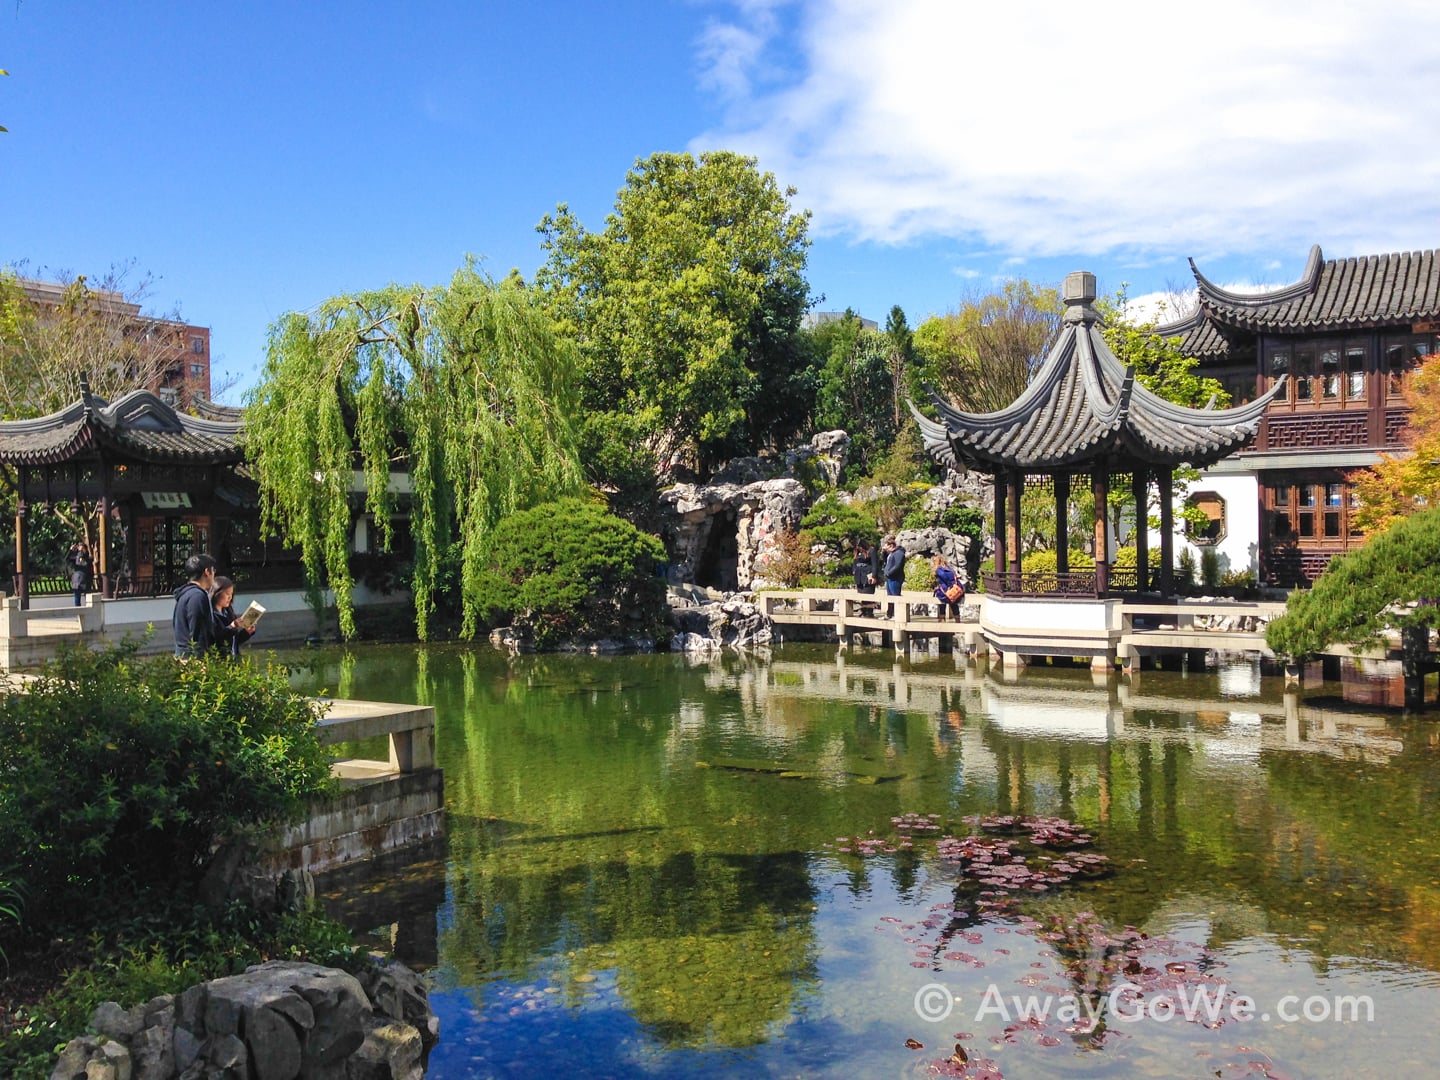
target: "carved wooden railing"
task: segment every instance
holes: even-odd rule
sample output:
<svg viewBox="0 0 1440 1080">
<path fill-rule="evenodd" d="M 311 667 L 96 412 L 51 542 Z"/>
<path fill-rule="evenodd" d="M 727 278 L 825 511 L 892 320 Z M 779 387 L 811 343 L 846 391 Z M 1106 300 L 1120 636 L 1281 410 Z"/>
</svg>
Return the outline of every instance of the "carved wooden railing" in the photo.
<svg viewBox="0 0 1440 1080">
<path fill-rule="evenodd" d="M 986 594 L 1006 597 L 1025 596 L 1080 598 L 1085 597 L 1095 598 L 1102 595 L 1098 585 L 1096 571 L 1092 569 L 1062 572 L 1054 571 L 988 571 L 981 574 Z M 1138 573 L 1135 567 L 1109 567 L 1106 595 L 1138 592 Z"/>
</svg>

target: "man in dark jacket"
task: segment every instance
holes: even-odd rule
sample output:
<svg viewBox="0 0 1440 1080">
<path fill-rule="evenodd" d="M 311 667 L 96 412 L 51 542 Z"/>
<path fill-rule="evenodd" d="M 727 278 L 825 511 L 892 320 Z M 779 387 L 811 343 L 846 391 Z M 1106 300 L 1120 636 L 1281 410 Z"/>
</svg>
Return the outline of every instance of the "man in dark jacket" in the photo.
<svg viewBox="0 0 1440 1080">
<path fill-rule="evenodd" d="M 215 582 L 216 562 L 212 556 L 197 553 L 186 560 L 185 569 L 188 580 L 175 591 L 175 607 L 172 621 L 176 657 L 197 657 L 205 655 L 214 641 L 214 627 L 210 594 Z"/>
<path fill-rule="evenodd" d="M 891 535 L 884 538 L 883 549 L 885 557 L 884 572 L 887 594 L 892 597 L 901 595 L 905 577 L 905 569 L 906 553 L 904 548 L 899 545 L 895 536 Z M 887 617 L 894 618 L 894 606 L 892 602 L 887 611 Z"/>
</svg>

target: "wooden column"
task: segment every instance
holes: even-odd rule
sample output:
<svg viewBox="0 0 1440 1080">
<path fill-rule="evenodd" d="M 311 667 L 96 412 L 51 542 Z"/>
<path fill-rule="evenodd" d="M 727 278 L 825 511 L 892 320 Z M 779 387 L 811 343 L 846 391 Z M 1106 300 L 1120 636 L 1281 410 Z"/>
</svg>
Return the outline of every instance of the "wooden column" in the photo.
<svg viewBox="0 0 1440 1080">
<path fill-rule="evenodd" d="M 1006 502 L 1007 488 L 1004 478 L 1004 474 L 997 472 L 993 479 L 994 511 L 994 565 L 1002 596 L 1005 591 L 1005 579 L 1007 556 L 1006 536 L 1007 526 Z"/>
<path fill-rule="evenodd" d="M 14 586 L 19 599 L 20 608 L 24 610 L 29 608 L 29 599 L 26 569 L 28 550 L 28 537 L 26 527 L 28 506 L 22 497 L 17 502 L 15 522 L 15 577 Z"/>
<path fill-rule="evenodd" d="M 1020 577 L 1022 565 L 1021 520 L 1021 497 L 1023 489 L 1023 474 L 1018 470 L 1011 470 L 1008 479 L 1008 499 L 1009 521 L 1007 543 L 1009 559 L 1009 568 L 1012 574 L 1016 589 L 1020 589 Z"/>
<path fill-rule="evenodd" d="M 1148 571 L 1148 473 L 1145 467 L 1137 463 L 1133 473 L 1132 490 L 1136 505 L 1136 541 L 1137 591 L 1143 592 L 1147 590 L 1149 578 Z"/>
<path fill-rule="evenodd" d="M 1172 596 L 1174 591 L 1173 576 L 1174 515 L 1173 510 L 1173 474 L 1170 469 L 1161 467 L 1157 475 L 1160 516 L 1161 542 L 1160 591 L 1164 596 Z"/>
<path fill-rule="evenodd" d="M 110 505 L 108 495 L 102 494 L 99 499 L 97 507 L 98 519 L 98 549 L 95 560 L 95 565 L 98 577 L 98 587 L 102 597 L 107 599 L 112 598 L 110 584 L 108 547 L 109 543 L 109 525 Z"/>
<path fill-rule="evenodd" d="M 1056 568 L 1059 575 L 1068 574 L 1068 503 L 1070 491 L 1070 478 L 1068 474 L 1057 474 L 1053 478 L 1056 520 Z"/>
<path fill-rule="evenodd" d="M 1104 596 L 1108 591 L 1108 475 L 1104 467 L 1098 465 L 1093 474 L 1093 491 L 1095 504 L 1094 553 L 1097 595 Z"/>
</svg>

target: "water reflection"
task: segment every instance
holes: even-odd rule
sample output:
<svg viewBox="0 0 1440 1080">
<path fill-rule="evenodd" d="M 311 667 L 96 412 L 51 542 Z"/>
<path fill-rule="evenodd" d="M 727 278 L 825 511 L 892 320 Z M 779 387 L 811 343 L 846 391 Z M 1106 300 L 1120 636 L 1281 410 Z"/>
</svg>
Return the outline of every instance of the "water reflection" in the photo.
<svg viewBox="0 0 1440 1080">
<path fill-rule="evenodd" d="M 1005 1042 L 1002 1025 L 963 1023 L 1011 1075 L 1176 1075 L 1174 1061 L 1195 1059 L 1194 1075 L 1245 1075 L 1243 1043 L 1302 1073 L 1357 1076 L 1405 1070 L 1440 1050 L 1427 1018 L 1440 1003 L 1440 845 L 1427 826 L 1440 786 L 1433 725 L 1349 706 L 1335 683 L 1292 692 L 1243 661 L 1211 674 L 1150 672 L 1097 685 L 1087 670 L 1033 667 L 1014 680 L 945 656 L 897 663 L 889 652 L 846 654 L 789 645 L 767 657 L 503 657 L 485 650 L 438 647 L 307 654 L 294 678 L 303 689 L 436 705 L 451 833 L 436 971 L 446 1028 L 432 1077 L 556 1069 L 606 1076 L 642 1068 L 667 1074 L 705 1073 L 730 1064 L 761 1073 L 894 1072 L 921 1067 L 942 1032 L 918 1020 L 911 1005 L 919 982 L 935 977 L 975 1000 L 989 981 L 1017 990 L 1026 972 L 1095 994 L 1115 955 L 1097 944 L 1131 926 L 1181 942 L 1185 963 L 1210 964 L 1254 997 L 1342 990 L 1374 997 L 1383 1026 L 1145 1026 L 1083 1060 L 1040 1044 Z M 918 959 L 897 926 L 923 925 L 933 904 L 958 904 L 954 877 L 925 850 L 899 848 L 867 858 L 836 850 L 836 837 L 886 833 L 902 813 L 935 813 L 950 832 L 965 833 L 974 814 L 1058 815 L 1084 824 L 1115 868 L 1114 875 L 1026 901 L 1017 918 L 1103 928 L 1048 950 L 1005 946 L 1026 923 L 970 919 L 969 962 Z"/>
</svg>

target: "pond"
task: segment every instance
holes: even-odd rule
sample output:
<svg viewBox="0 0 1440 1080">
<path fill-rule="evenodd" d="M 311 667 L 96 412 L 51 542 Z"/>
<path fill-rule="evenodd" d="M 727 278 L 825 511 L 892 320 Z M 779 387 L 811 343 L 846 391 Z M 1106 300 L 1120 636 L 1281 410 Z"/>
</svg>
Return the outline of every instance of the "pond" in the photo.
<svg viewBox="0 0 1440 1080">
<path fill-rule="evenodd" d="M 1335 683 L 1290 693 L 1246 660 L 1206 673 L 1150 673 L 1098 683 L 1086 669 L 1032 667 L 1014 680 L 946 655 L 899 661 L 887 650 L 837 654 L 833 646 L 786 645 L 765 656 L 507 657 L 488 648 L 384 646 L 289 655 L 295 685 L 310 693 L 435 704 L 450 831 L 441 880 L 431 897 L 433 1003 L 443 1027 L 430 1078 L 526 1075 L 1112 1077 L 1355 1077 L 1428 1075 L 1440 1048 L 1440 832 L 1440 726 L 1345 704 Z"/>
</svg>

